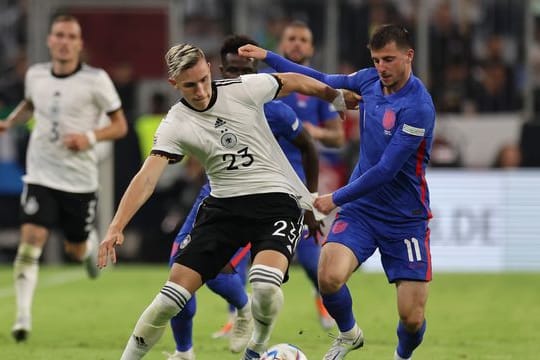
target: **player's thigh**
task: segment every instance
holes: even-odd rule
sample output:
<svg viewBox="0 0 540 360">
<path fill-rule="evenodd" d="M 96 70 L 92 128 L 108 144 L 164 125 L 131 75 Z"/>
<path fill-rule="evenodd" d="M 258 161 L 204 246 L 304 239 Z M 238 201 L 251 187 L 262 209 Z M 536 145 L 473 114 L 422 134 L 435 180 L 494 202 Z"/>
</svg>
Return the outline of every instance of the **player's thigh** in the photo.
<svg viewBox="0 0 540 360">
<path fill-rule="evenodd" d="M 427 220 L 404 224 L 379 224 L 379 230 L 380 236 L 378 244 L 381 255 L 381 261 L 389 282 L 394 282 L 401 280 L 430 281 L 432 272 L 431 265 L 430 242 L 429 237 L 430 233 Z"/>
<path fill-rule="evenodd" d="M 88 238 L 90 232 L 94 227 L 94 223 L 96 218 L 97 200 L 96 193 L 92 192 L 88 193 L 79 193 L 59 192 L 60 204 L 59 202 L 60 225 L 65 235 L 67 242 L 75 244 L 85 243 Z"/>
<path fill-rule="evenodd" d="M 270 266 L 274 265 L 283 264 L 283 258 L 277 255 L 275 264 L 271 264 L 272 255 L 277 253 L 284 256 L 286 267 L 290 263 L 301 235 L 302 234 L 303 220 L 302 212 L 296 201 L 288 195 L 284 194 L 262 194 L 261 199 L 265 204 L 262 206 L 253 206 L 251 213 L 247 221 L 245 229 L 244 236 L 251 241 L 251 252 L 254 264 L 259 263 L 265 264 Z"/>
<path fill-rule="evenodd" d="M 238 233 L 238 230 L 241 225 L 236 221 L 236 217 L 230 213 L 227 209 L 212 203 L 215 201 L 209 201 L 205 200 L 198 213 L 196 222 L 190 234 L 187 235 L 180 245 L 174 260 L 175 263 L 185 266 L 195 271 L 200 274 L 203 282 L 213 278 L 221 271 L 230 260 L 239 248 L 245 244 Z"/>
<path fill-rule="evenodd" d="M 25 184 L 21 195 L 20 208 L 20 219 L 23 226 L 22 237 L 23 242 L 44 242 L 50 229 L 57 224 L 59 215 L 59 199 L 57 198 L 55 190 L 38 185 L 30 184 Z"/>
<path fill-rule="evenodd" d="M 358 215 L 344 212 L 340 212 L 332 224 L 321 252 L 321 260 L 324 254 L 324 258 L 325 267 L 336 265 L 341 261 L 339 257 L 351 259 L 348 254 L 352 253 L 354 255 L 356 266 L 358 266 L 368 259 L 376 250 L 375 234 L 370 223 Z M 342 245 L 327 247 L 331 244 Z M 327 271 L 331 271 L 330 267 Z"/>
</svg>

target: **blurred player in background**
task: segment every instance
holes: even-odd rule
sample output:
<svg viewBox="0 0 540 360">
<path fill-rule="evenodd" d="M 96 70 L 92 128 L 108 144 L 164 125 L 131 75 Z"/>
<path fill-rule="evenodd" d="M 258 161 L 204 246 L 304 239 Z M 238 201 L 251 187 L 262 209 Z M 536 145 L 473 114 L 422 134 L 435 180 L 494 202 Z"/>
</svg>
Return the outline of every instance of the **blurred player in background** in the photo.
<svg viewBox="0 0 540 360">
<path fill-rule="evenodd" d="M 345 137 L 342 120 L 331 104 L 325 102 L 318 98 L 308 96 L 298 93 L 293 93 L 281 99 L 294 110 L 308 132 L 319 142 L 320 152 L 320 175 L 324 189 L 319 190 L 331 191 L 342 185 L 341 181 L 335 182 L 327 179 L 341 179 L 341 173 L 342 161 L 339 148 L 344 145 Z M 278 48 L 285 58 L 298 64 L 309 66 L 315 51 L 312 32 L 305 22 L 299 21 L 293 21 L 284 28 Z M 324 306 L 320 295 L 318 291 L 317 268 L 321 249 L 316 236 L 312 236 L 298 243 L 296 256 L 316 290 L 315 303 L 321 326 L 327 330 L 333 327 L 335 323 Z M 279 141 L 286 154 L 291 145 L 285 141 Z M 298 157 L 292 163 L 300 164 Z"/>
<path fill-rule="evenodd" d="M 290 142 L 293 146 L 290 153 L 285 153 L 289 159 L 297 159 L 299 164 L 291 163 L 299 176 L 306 184 L 309 191 L 316 192 L 318 183 L 318 157 L 314 142 L 309 133 L 305 130 L 292 109 L 281 101 L 272 101 L 264 104 L 264 112 L 269 125 L 272 132 L 280 144 L 284 141 Z M 232 352 L 239 352 L 244 350 L 251 335 L 252 321 L 249 299 L 245 289 L 249 251 L 249 246 L 239 250 L 230 262 L 235 271 L 234 273 L 219 273 L 216 278 L 208 280 L 206 284 L 212 291 L 221 296 L 231 305 L 236 315 L 233 319 L 231 326 L 229 347 Z M 238 55 L 238 48 L 247 44 L 258 44 L 247 36 L 233 35 L 226 38 L 220 50 L 221 62 L 220 70 L 224 79 L 236 78 L 242 75 L 257 73 L 258 60 L 253 59 L 247 59 Z M 192 320 L 196 310 L 195 294 L 181 312 L 170 320 L 176 345 L 176 352 L 169 357 L 170 360 L 189 360 L 194 359 L 192 345 Z M 201 202 L 210 195 L 210 187 L 207 182 L 202 188 L 188 216 L 174 241 L 170 263 L 172 266 L 178 248 L 182 246 L 183 241 L 190 238 L 190 234 Z M 310 211 L 305 217 L 305 221 L 311 232 L 320 232 L 320 223 L 314 219 L 313 215 Z M 299 243 L 307 240 L 302 238 Z"/>
<path fill-rule="evenodd" d="M 189 238 L 184 241 L 176 257 L 167 282 L 139 319 L 122 355 L 123 360 L 140 359 L 157 343 L 171 318 L 180 312 L 198 288 L 218 274 L 229 262 L 238 249 L 250 242 L 253 261 L 248 275 L 252 290 L 251 310 L 254 321 L 254 331 L 244 354 L 243 360 L 258 359 L 267 346 L 276 317 L 284 303 L 281 285 L 286 276 L 296 243 L 301 235 L 303 218 L 301 207 L 311 211 L 314 197 L 304 185 L 277 144 L 263 113 L 263 104 L 278 96 L 295 91 L 318 96 L 337 105 L 341 111 L 346 108 L 343 93 L 308 77 L 298 74 L 253 74 L 234 79 L 211 81 L 210 65 L 200 49 L 188 44 L 172 46 L 166 55 L 170 83 L 184 96 L 169 112 L 158 128 L 151 153 L 126 190 L 99 250 L 98 266 L 104 268 L 110 259 L 116 263 L 115 246 L 124 243 L 124 227 L 151 195 L 167 164 L 179 161 L 187 154 L 194 155 L 205 168 L 211 188 L 211 194 L 202 202 Z"/>
<path fill-rule="evenodd" d="M 34 114 L 35 124 L 28 147 L 26 174 L 24 178 L 25 187 L 21 199 L 21 238 L 14 264 L 14 275 L 16 299 L 16 319 L 12 333 L 16 341 L 24 341 L 31 330 L 31 306 L 38 277 L 39 259 L 52 227 L 58 226 L 63 230 L 65 237 L 65 250 L 73 259 L 85 262 L 89 277 L 94 278 L 99 274 L 96 266 L 98 241 L 94 225 L 96 210 L 98 182 L 98 160 L 95 146 L 98 141 L 118 139 L 126 134 L 127 126 L 119 97 L 109 76 L 102 70 L 81 63 L 80 56 L 83 44 L 80 24 L 77 19 L 69 15 L 58 15 L 53 19 L 47 39 L 51 62 L 36 64 L 30 67 L 25 77 L 25 98 L 0 126 L 1 132 L 18 123 L 26 122 Z M 110 125 L 97 129 L 100 119 L 105 113 L 110 119 Z"/>
<path fill-rule="evenodd" d="M 341 207 L 328 235 L 327 241 L 322 250 L 319 268 L 319 284 L 325 305 L 340 329 L 340 333 L 323 359 L 334 360 L 344 358 L 347 353 L 364 345 L 363 333 L 357 324 L 352 311 L 352 298 L 345 284 L 354 271 L 378 249 L 389 282 L 396 284 L 398 313 L 400 318 L 397 329 L 398 344 L 393 357 L 397 360 L 410 359 L 415 348 L 421 343 L 426 328 L 425 307 L 428 296 L 428 284 L 432 277 L 428 222 L 431 216 L 425 170 L 429 161 L 435 121 L 435 112 L 431 97 L 420 80 L 412 74 L 413 48 L 407 29 L 394 25 L 384 25 L 377 29 L 370 39 L 369 46 L 375 67 L 364 69 L 349 75 L 327 75 L 286 60 L 278 55 L 249 45 L 240 49 L 241 55 L 262 59 L 279 71 L 294 71 L 306 74 L 338 88 L 352 89 L 363 96 L 363 113 L 360 126 L 362 138 L 359 160 L 348 184 L 332 193 L 318 197 L 314 204 L 321 212 L 328 213 L 337 207 Z"/>
</svg>

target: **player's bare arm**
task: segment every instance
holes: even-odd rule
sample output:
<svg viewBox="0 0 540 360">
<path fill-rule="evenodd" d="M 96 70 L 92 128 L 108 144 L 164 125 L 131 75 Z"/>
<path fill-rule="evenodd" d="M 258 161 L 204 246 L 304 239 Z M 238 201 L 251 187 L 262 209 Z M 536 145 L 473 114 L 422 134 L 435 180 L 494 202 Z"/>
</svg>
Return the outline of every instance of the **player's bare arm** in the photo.
<svg viewBox="0 0 540 360">
<path fill-rule="evenodd" d="M 115 245 L 122 245 L 124 240 L 123 231 L 125 227 L 138 210 L 147 200 L 153 192 L 160 177 L 169 162 L 166 157 L 150 155 L 146 160 L 139 171 L 131 181 L 122 198 L 104 239 L 99 246 L 98 263 L 98 268 L 106 267 L 109 257 L 113 263 L 116 263 Z"/>
<path fill-rule="evenodd" d="M 102 128 L 93 130 L 83 133 L 66 134 L 63 139 L 65 147 L 73 151 L 84 151 L 94 146 L 98 141 L 113 140 L 124 137 L 128 131 L 126 118 L 122 109 L 119 109 L 110 114 L 109 113 L 110 124 Z"/>
<path fill-rule="evenodd" d="M 33 113 L 33 105 L 30 101 L 26 100 L 22 100 L 12 112 L 8 116 L 4 121 L 0 121 L 0 133 L 6 131 L 15 124 L 27 122 L 31 117 Z"/>
<path fill-rule="evenodd" d="M 324 126 L 319 126 L 312 124 L 308 122 L 304 123 L 303 125 L 313 138 L 319 141 L 323 144 L 328 147 L 339 148 L 345 144 L 345 134 L 342 126 L 341 125 L 341 120 L 337 115 L 336 118 L 326 121 Z"/>
<path fill-rule="evenodd" d="M 273 75 L 279 78 L 282 84 L 281 89 L 277 97 L 283 97 L 288 95 L 293 92 L 298 92 L 305 95 L 318 97 L 334 105 L 337 111 L 344 111 L 347 107 L 344 97 L 343 92 L 335 89 L 313 78 L 297 73 L 275 73 Z"/>
</svg>

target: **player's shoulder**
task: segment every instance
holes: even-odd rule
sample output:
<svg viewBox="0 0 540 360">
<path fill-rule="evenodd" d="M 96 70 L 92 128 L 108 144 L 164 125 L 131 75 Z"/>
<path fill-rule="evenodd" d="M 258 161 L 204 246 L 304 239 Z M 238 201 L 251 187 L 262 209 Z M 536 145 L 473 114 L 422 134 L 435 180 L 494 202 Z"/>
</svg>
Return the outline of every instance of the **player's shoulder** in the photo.
<svg viewBox="0 0 540 360">
<path fill-rule="evenodd" d="M 80 70 L 80 75 L 92 78 L 96 78 L 97 79 L 105 77 L 109 77 L 107 73 L 104 69 L 96 67 L 83 63 Z"/>
<path fill-rule="evenodd" d="M 199 112 L 188 106 L 182 98 L 173 105 L 171 107 L 161 122 L 167 121 L 165 122 L 176 122 L 177 119 L 179 124 L 187 123 L 190 118 L 196 117 Z"/>
<path fill-rule="evenodd" d="M 50 62 L 43 62 L 39 63 L 36 63 L 30 66 L 27 71 L 27 76 L 46 75 L 51 75 L 52 73 L 52 63 Z"/>
<path fill-rule="evenodd" d="M 415 88 L 413 97 L 415 98 L 417 103 L 419 107 L 421 107 L 423 111 L 435 112 L 435 107 L 431 96 L 427 88 L 419 78 L 415 77 Z"/>
</svg>

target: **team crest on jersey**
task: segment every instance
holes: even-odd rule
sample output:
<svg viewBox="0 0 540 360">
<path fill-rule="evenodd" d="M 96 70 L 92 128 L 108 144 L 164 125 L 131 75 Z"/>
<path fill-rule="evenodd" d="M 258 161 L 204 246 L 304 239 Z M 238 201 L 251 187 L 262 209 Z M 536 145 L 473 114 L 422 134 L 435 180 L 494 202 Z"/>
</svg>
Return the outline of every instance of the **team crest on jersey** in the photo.
<svg viewBox="0 0 540 360">
<path fill-rule="evenodd" d="M 394 127 L 395 126 L 396 116 L 395 112 L 391 109 L 386 109 L 384 114 L 382 123 L 384 130 L 385 135 L 391 135 L 391 131 Z"/>
<path fill-rule="evenodd" d="M 230 133 L 226 132 L 228 133 L 223 134 L 221 137 L 220 141 L 223 147 L 224 146 L 226 148 L 233 148 L 237 143 L 237 138 L 234 134 Z"/>
<path fill-rule="evenodd" d="M 191 236 L 189 233 L 182 241 L 179 246 L 179 249 L 184 249 L 191 241 Z"/>
</svg>

